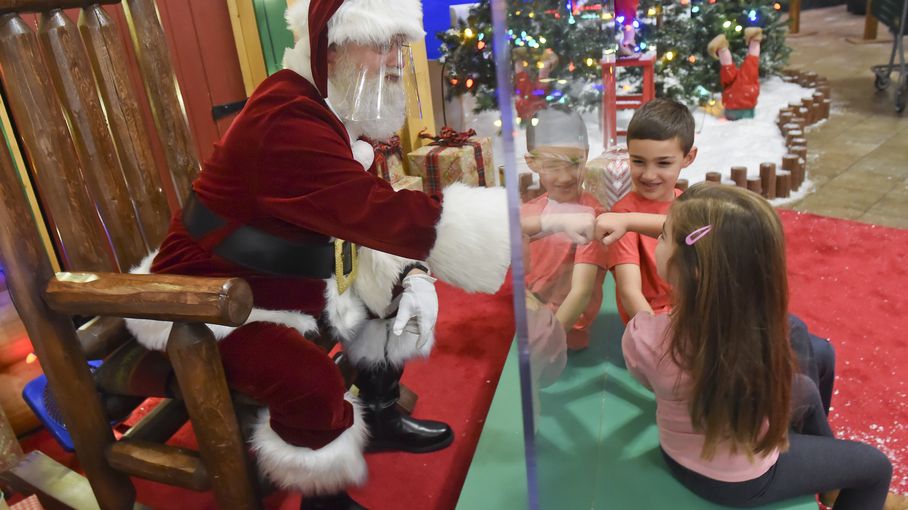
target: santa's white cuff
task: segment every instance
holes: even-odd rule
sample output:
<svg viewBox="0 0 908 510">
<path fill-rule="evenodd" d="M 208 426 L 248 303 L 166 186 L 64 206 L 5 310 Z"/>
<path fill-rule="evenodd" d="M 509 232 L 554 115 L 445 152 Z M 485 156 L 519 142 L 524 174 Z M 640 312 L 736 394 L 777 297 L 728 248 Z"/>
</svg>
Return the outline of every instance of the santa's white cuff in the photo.
<svg viewBox="0 0 908 510">
<path fill-rule="evenodd" d="M 507 217 L 507 199 L 504 187 L 472 187 L 456 182 L 443 190 L 443 204 L 441 216 L 436 226 L 436 240 L 427 260 L 435 276 L 444 281 L 471 292 L 494 293 L 501 287 L 510 264 L 509 231 Z"/>
<path fill-rule="evenodd" d="M 375 319 L 367 320 L 357 336 L 351 340 L 343 341 L 344 350 L 353 366 L 360 368 L 364 368 L 387 364 L 397 367 L 401 367 L 410 359 L 428 357 L 434 344 L 434 334 L 429 335 L 425 341 L 421 344 L 419 334 L 405 329 L 401 335 L 396 335 L 391 331 L 394 318 L 389 319 Z"/>
<path fill-rule="evenodd" d="M 334 440 L 321 448 L 315 449 L 291 445 L 280 438 L 270 425 L 270 413 L 266 410 L 262 411 L 257 422 L 250 442 L 255 453 L 259 470 L 271 481 L 282 488 L 301 491 L 304 495 L 329 494 L 337 493 L 350 486 L 362 485 L 367 479 L 367 467 L 362 452 L 368 437 L 368 432 L 361 416 L 361 411 L 354 398 L 348 395 L 344 397 L 354 405 L 354 424 Z"/>
</svg>

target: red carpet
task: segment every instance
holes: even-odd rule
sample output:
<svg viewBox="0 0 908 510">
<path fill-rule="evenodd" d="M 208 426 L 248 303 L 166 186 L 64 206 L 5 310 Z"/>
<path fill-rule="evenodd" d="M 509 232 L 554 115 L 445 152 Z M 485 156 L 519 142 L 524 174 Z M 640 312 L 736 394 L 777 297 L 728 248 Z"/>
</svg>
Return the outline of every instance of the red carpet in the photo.
<svg viewBox="0 0 908 510">
<path fill-rule="evenodd" d="M 894 467 L 892 490 L 908 494 L 908 386 L 905 371 L 908 366 L 908 291 L 908 230 L 893 229 L 789 211 L 781 211 L 786 233 L 792 311 L 801 317 L 816 334 L 830 338 L 837 352 L 835 394 L 832 401 L 831 424 L 839 437 L 867 442 L 887 454 Z"/>
<path fill-rule="evenodd" d="M 429 360 L 409 363 L 402 381 L 420 396 L 413 416 L 444 421 L 451 425 L 457 435 L 453 444 L 443 451 L 427 454 L 384 453 L 367 455 L 370 477 L 366 486 L 351 492 L 356 500 L 371 510 L 441 510 L 454 508 L 464 481 L 514 333 L 511 292 L 509 282 L 495 295 L 469 294 L 440 283 L 436 286 L 439 299 L 436 346 Z M 139 502 L 157 510 L 216 509 L 212 493 L 196 493 L 135 478 Z M 46 433 L 42 432 L 22 442 L 27 451 L 39 449 L 70 467 L 76 467 L 74 456 L 63 451 Z M 295 510 L 301 501 L 298 494 L 281 492 L 270 495 L 265 505 L 270 509 Z M 172 439 L 174 444 L 195 447 L 191 431 L 187 426 Z"/>
<path fill-rule="evenodd" d="M 781 210 L 787 237 L 792 311 L 804 319 L 814 333 L 831 338 L 837 352 L 837 379 L 831 421 L 840 437 L 868 442 L 885 452 L 896 467 L 892 490 L 908 493 L 908 415 L 906 379 L 901 373 L 908 364 L 908 346 L 903 338 L 908 334 L 908 230 L 897 230 Z M 471 460 L 513 333 L 510 292 L 506 288 L 496 296 L 468 295 L 439 284 L 440 314 L 437 331 L 438 343 L 430 361 L 410 364 L 404 381 L 421 396 L 414 415 L 444 420 L 453 425 L 458 437 L 450 448 L 428 455 L 380 454 L 368 456 L 371 478 L 367 486 L 354 492 L 355 497 L 372 510 L 429 510 L 453 508 Z M 193 493 L 138 480 L 139 501 L 156 509 L 197 509 L 214 508 L 212 495 Z M 44 433 L 23 444 L 27 450 L 38 448 L 72 466 L 72 457 L 63 453 Z M 300 496 L 279 492 L 268 499 L 268 508 L 296 509 Z"/>
</svg>

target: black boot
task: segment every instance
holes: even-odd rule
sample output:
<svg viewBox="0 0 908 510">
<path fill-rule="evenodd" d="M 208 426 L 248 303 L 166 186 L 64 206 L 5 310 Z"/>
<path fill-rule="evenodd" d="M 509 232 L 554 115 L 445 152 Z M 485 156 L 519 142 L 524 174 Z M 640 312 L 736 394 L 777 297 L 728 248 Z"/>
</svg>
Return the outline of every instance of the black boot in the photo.
<svg viewBox="0 0 908 510">
<path fill-rule="evenodd" d="M 300 510 L 368 510 L 355 501 L 344 491 L 336 494 L 316 496 L 304 496 L 300 506 Z"/>
<path fill-rule="evenodd" d="M 370 442 L 366 448 L 366 452 L 393 451 L 404 451 L 414 453 L 427 453 L 447 447 L 453 440 L 453 432 L 447 424 L 435 421 L 414 419 L 401 412 L 396 405 L 400 395 L 399 381 L 404 369 L 385 365 L 360 370 L 355 384 L 359 389 L 359 397 L 364 409 L 364 419 L 370 433 Z"/>
</svg>

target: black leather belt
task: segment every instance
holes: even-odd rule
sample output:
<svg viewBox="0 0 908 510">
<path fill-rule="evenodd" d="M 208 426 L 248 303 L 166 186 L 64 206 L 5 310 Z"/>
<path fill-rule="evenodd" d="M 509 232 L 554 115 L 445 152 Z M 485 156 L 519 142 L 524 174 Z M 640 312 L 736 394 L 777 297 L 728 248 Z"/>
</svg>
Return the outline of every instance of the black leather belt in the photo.
<svg viewBox="0 0 908 510">
<path fill-rule="evenodd" d="M 315 279 L 326 279 L 335 277 L 336 261 L 336 248 L 334 243 L 304 243 L 290 241 L 250 226 L 241 226 L 232 232 L 212 250 L 215 254 L 234 263 L 261 273 Z M 199 241 L 213 231 L 226 225 L 227 221 L 204 205 L 196 198 L 194 193 L 190 193 L 182 212 L 182 221 L 193 240 Z M 353 270 L 352 253 L 353 247 L 349 242 L 343 242 L 343 273 L 348 274 Z"/>
</svg>

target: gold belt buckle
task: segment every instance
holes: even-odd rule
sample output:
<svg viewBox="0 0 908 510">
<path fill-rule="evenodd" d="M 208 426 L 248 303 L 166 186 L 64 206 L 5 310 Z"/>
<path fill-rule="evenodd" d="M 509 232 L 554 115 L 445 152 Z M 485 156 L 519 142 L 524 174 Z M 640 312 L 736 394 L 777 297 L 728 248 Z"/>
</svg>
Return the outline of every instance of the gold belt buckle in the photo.
<svg viewBox="0 0 908 510">
<path fill-rule="evenodd" d="M 355 279 L 357 274 L 357 253 L 356 246 L 348 242 L 341 239 L 334 239 L 335 253 L 335 277 L 339 295 L 344 293 L 350 286 Z M 344 255 L 345 249 L 349 251 L 350 268 L 349 272 L 345 272 L 344 261 Z"/>
</svg>

